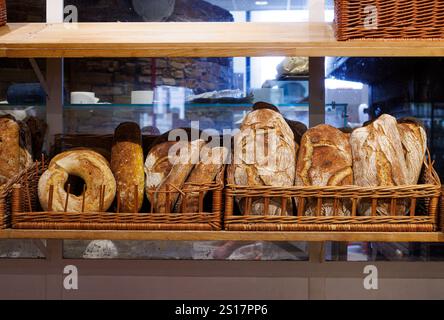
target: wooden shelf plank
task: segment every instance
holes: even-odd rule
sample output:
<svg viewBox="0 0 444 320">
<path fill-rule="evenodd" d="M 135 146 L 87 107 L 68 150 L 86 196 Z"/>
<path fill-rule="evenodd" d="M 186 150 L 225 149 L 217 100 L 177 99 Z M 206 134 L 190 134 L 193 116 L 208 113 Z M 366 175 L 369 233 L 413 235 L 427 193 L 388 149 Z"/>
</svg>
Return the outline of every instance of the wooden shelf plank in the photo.
<svg viewBox="0 0 444 320">
<path fill-rule="evenodd" d="M 214 231 L 103 231 L 63 230 L 16 230 L 9 229 L 5 230 L 0 230 L 0 239 L 66 239 L 91 240 L 98 239 L 121 240 L 164 240 L 187 241 L 224 241 L 303 241 L 316 242 L 327 241 L 350 242 L 354 241 L 371 242 L 444 242 L 444 233 L 436 232 L 427 233 L 413 232 L 398 233 L 388 232 L 377 232 L 373 233 L 365 232 L 244 232 Z"/>
<path fill-rule="evenodd" d="M 202 22 L 190 23 L 170 22 L 168 23 L 99 23 L 53 24 L 34 23 L 18 24 L 12 23 L 0 28 L 0 57 L 39 57 L 43 58 L 78 57 L 221 57 L 246 56 L 362 56 L 444 56 L 444 41 L 438 40 L 358 40 L 343 42 L 336 41 L 331 23 L 232 23 Z"/>
</svg>

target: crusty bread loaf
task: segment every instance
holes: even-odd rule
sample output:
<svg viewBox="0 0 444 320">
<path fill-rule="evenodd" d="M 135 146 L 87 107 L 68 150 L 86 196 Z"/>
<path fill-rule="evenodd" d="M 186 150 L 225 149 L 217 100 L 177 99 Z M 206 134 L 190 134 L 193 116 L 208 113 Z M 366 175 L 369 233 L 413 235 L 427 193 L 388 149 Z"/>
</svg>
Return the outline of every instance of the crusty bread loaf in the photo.
<svg viewBox="0 0 444 320">
<path fill-rule="evenodd" d="M 38 194 L 41 206 L 45 211 L 49 210 L 49 195 L 51 186 L 54 186 L 52 209 L 54 211 L 64 211 L 67 193 L 65 189 L 65 185 L 70 175 L 80 177 L 84 181 L 86 185 L 84 209 L 87 212 L 98 212 L 101 208 L 100 197 L 102 185 L 105 187 L 105 193 L 103 197 L 103 210 L 106 211 L 111 205 L 115 197 L 116 189 L 116 183 L 107 160 L 97 153 L 89 150 L 75 150 L 63 152 L 59 154 L 51 160 L 47 170 L 43 174 L 40 178 L 38 188 Z M 82 212 L 83 195 L 77 195 L 70 193 L 68 196 L 68 201 L 67 212 Z"/>
<path fill-rule="evenodd" d="M 200 162 L 195 166 L 190 175 L 186 181 L 187 187 L 190 190 L 197 189 L 202 185 L 213 182 L 217 175 L 224 169 L 226 161 L 225 161 L 228 155 L 228 149 L 224 147 L 219 147 L 211 148 L 204 146 L 202 149 Z M 199 192 L 188 191 L 185 197 L 185 202 L 183 205 L 184 197 L 180 196 L 176 206 L 175 212 L 188 213 L 195 213 L 199 211 Z M 202 196 L 206 196 L 206 192 L 203 192 Z"/>
<path fill-rule="evenodd" d="M 0 117 L 0 184 L 4 183 L 9 179 L 18 174 L 22 170 L 23 170 L 33 164 L 32 149 L 32 140 L 30 130 L 24 122 L 16 121 L 13 116 L 8 115 Z"/>
<path fill-rule="evenodd" d="M 148 154 L 145 163 L 145 167 L 146 181 L 145 188 L 149 199 L 150 197 L 150 192 L 155 191 L 170 172 L 173 165 L 171 158 L 170 160 L 169 152 L 172 146 L 173 146 L 177 143 L 174 141 L 167 141 L 152 147 Z"/>
<path fill-rule="evenodd" d="M 21 166 L 20 157 L 21 153 L 20 142 L 20 129 L 19 125 L 12 117 L 8 116 L 2 116 L 0 119 L 0 181 L 4 183 L 11 178 L 20 171 Z"/>
<path fill-rule="evenodd" d="M 354 181 L 356 185 L 369 187 L 382 186 L 393 186 L 404 185 L 408 183 L 408 170 L 403 150 L 401 136 L 399 132 L 396 119 L 390 115 L 384 114 L 375 121 L 365 127 L 354 130 L 351 135 L 350 141 L 352 148 L 354 164 L 353 162 Z M 381 215 L 387 215 L 389 212 L 389 205 L 380 201 L 376 212 Z M 360 212 L 366 214 L 370 214 L 369 205 L 369 201 L 361 202 Z M 405 209 L 401 203 L 397 212 Z"/>
<path fill-rule="evenodd" d="M 115 130 L 111 155 L 111 168 L 116 180 L 121 212 L 139 212 L 142 206 L 144 195 L 144 189 L 145 181 L 143 159 L 142 137 L 140 127 L 135 122 L 126 122 L 119 125 Z"/>
<path fill-rule="evenodd" d="M 178 156 L 171 160 L 173 161 L 173 165 L 169 174 L 162 182 L 156 190 L 155 199 L 155 208 L 157 213 L 168 213 L 172 212 L 179 195 L 178 189 L 181 190 L 185 182 L 196 163 L 199 163 L 199 156 L 201 149 L 205 143 L 205 141 L 201 139 L 190 142 L 184 141 L 177 142 L 174 148 L 180 150 Z M 168 193 L 165 191 L 173 191 L 175 192 Z"/>
<path fill-rule="evenodd" d="M 33 161 L 32 137 L 31 132 L 28 126 L 25 122 L 19 121 L 18 122 L 20 129 L 20 138 L 19 142 L 20 148 L 20 170 L 22 170 L 32 165 Z"/>
<path fill-rule="evenodd" d="M 296 186 L 332 186 L 353 185 L 352 157 L 352 153 L 348 135 L 329 125 L 319 125 L 308 130 L 303 136 L 297 161 L 296 172 Z M 322 215 L 329 216 L 333 214 L 333 199 L 323 199 Z M 316 208 L 316 199 L 309 199 L 306 205 L 306 215 L 314 215 Z M 349 203 L 344 201 L 339 204 L 338 215 L 350 215 Z"/>
<path fill-rule="evenodd" d="M 295 174 L 297 145 L 294 140 L 294 136 L 292 131 L 280 113 L 274 111 L 269 109 L 260 109 L 247 114 L 240 127 L 240 132 L 234 137 L 234 148 L 233 161 L 229 168 L 230 172 L 234 179 L 234 183 L 238 185 L 251 186 L 294 186 Z M 260 214 L 270 215 L 281 214 L 281 199 L 270 199 L 269 212 L 263 212 L 263 200 L 259 199 L 253 199 L 251 214 Z M 243 212 L 245 208 L 245 204 L 243 199 L 237 198 Z M 288 214 L 292 212 L 292 207 L 290 201 L 284 214 Z"/>
<path fill-rule="evenodd" d="M 412 121 L 407 121 L 398 124 L 398 129 L 401 136 L 402 145 L 405 157 L 407 169 L 407 184 L 417 184 L 420 175 L 424 160 L 426 150 L 427 146 L 427 138 L 426 133 L 423 127 L 419 124 Z"/>
</svg>

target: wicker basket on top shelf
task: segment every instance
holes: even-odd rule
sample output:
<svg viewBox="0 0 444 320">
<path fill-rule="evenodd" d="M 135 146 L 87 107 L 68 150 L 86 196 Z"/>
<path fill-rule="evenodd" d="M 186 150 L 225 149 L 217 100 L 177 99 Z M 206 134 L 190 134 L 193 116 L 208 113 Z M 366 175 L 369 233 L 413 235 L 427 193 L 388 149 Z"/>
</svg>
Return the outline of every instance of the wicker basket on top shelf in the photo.
<svg viewBox="0 0 444 320">
<path fill-rule="evenodd" d="M 0 26 L 6 25 L 7 19 L 6 0 L 0 0 Z"/>
<path fill-rule="evenodd" d="M 431 163 L 425 163 L 422 172 L 421 184 L 413 185 L 373 188 L 354 186 L 300 187 L 266 187 L 240 186 L 233 184 L 233 177 L 228 173 L 228 183 L 225 194 L 225 229 L 232 231 L 351 231 L 374 232 L 432 232 L 438 230 L 438 206 L 441 195 L 441 182 Z M 280 204 L 280 215 L 262 215 L 252 215 L 252 203 L 257 201 L 261 204 L 262 213 L 269 212 L 272 200 L 274 204 Z M 339 214 L 341 203 L 348 202 L 348 214 Z M 386 206 L 388 215 L 380 215 L 376 212 L 381 205 Z M 235 208 L 239 201 L 243 201 L 243 212 L 239 213 Z M 326 203 L 329 208 L 330 215 L 324 215 Z M 362 207 L 363 201 L 368 205 L 364 214 Z M 312 206 L 307 211 L 307 202 Z"/>
<path fill-rule="evenodd" d="M 383 38 L 388 39 L 440 39 L 444 38 L 444 2 L 440 0 L 365 0 L 361 1 L 351 0 L 335 0 L 335 31 L 337 39 L 341 41 L 356 39 L 379 39 Z"/>
<path fill-rule="evenodd" d="M 187 184 L 180 190 L 172 188 L 165 191 L 171 198 L 173 194 L 182 193 L 183 200 L 182 205 L 186 206 L 188 196 L 192 191 L 193 195 L 199 194 L 199 210 L 195 213 L 154 213 L 152 209 L 139 213 L 132 213 L 120 212 L 118 202 L 116 212 L 103 212 L 98 208 L 97 212 L 63 212 L 43 211 L 39 205 L 38 196 L 38 182 L 47 165 L 38 163 L 24 174 L 18 183 L 13 186 L 12 195 L 12 229 L 19 229 L 96 230 L 193 230 L 197 231 L 204 230 L 222 230 L 222 206 L 223 174 L 219 175 L 215 182 L 201 185 Z M 208 193 L 205 197 L 211 204 L 211 210 L 206 210 L 204 193 Z M 47 198 L 53 198 L 49 193 Z M 99 199 L 103 199 L 101 194 Z"/>
</svg>

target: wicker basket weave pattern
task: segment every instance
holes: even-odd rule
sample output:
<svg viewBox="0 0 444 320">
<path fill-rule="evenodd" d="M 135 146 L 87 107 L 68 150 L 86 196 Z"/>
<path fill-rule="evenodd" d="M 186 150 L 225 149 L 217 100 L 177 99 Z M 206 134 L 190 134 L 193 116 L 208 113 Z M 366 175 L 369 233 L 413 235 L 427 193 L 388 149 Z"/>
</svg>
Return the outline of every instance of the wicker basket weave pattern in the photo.
<svg viewBox="0 0 444 320">
<path fill-rule="evenodd" d="M 5 25 L 7 21 L 7 15 L 6 4 L 6 0 L 0 0 L 0 26 Z"/>
<path fill-rule="evenodd" d="M 57 229 L 106 230 L 222 230 L 222 210 L 223 174 L 219 176 L 216 182 L 200 185 L 185 185 L 181 191 L 173 190 L 165 191 L 171 193 L 180 192 L 184 195 L 208 192 L 212 192 L 212 212 L 204 212 L 202 202 L 204 197 L 199 198 L 199 213 L 155 213 L 151 212 L 143 213 L 83 212 L 58 212 L 42 211 L 37 200 L 38 180 L 45 169 L 37 164 L 21 178 L 20 183 L 14 185 L 12 197 L 12 228 L 21 229 Z M 186 195 L 183 202 L 186 202 Z"/>
<path fill-rule="evenodd" d="M 432 232 L 437 230 L 438 224 L 438 207 L 441 194 L 441 184 L 437 174 L 430 163 L 424 165 L 422 180 L 424 184 L 387 187 L 377 187 L 371 188 L 355 186 L 299 187 L 292 187 L 240 186 L 233 184 L 233 176 L 227 175 L 228 183 L 225 194 L 225 229 L 235 231 L 373 231 L 377 232 L 392 231 Z M 282 200 L 282 206 L 290 200 L 298 204 L 293 215 L 253 215 L 251 211 L 251 204 L 253 200 L 262 199 L 264 212 L 268 212 L 269 203 L 272 198 Z M 340 199 L 351 199 L 350 215 L 339 215 L 339 209 Z M 242 199 L 246 205 L 241 215 L 236 215 L 234 207 L 235 199 Z M 308 199 L 313 199 L 317 205 L 314 215 L 307 215 L 306 204 Z M 332 215 L 322 215 L 322 208 L 326 199 L 333 203 Z M 371 212 L 364 214 L 360 210 L 360 205 L 364 200 L 371 204 Z M 378 215 L 377 208 L 382 203 L 389 207 L 389 215 Z M 406 211 L 398 212 L 403 206 Z"/>
<path fill-rule="evenodd" d="M 410 39 L 440 39 L 444 38 L 444 1 L 439 0 L 335 0 L 335 30 L 337 39 L 341 41 L 353 39 L 365 38 Z"/>
</svg>

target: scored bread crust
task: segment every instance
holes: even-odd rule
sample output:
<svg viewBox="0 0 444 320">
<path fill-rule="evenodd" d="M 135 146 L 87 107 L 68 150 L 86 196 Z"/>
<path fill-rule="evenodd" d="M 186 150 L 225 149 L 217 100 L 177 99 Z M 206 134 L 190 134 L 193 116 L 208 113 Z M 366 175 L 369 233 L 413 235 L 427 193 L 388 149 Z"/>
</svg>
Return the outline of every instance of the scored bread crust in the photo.
<svg viewBox="0 0 444 320">
<path fill-rule="evenodd" d="M 147 156 L 144 167 L 146 176 L 146 182 L 145 187 L 148 198 L 151 202 L 150 198 L 153 191 L 155 191 L 170 172 L 173 165 L 172 161 L 169 154 L 170 149 L 178 142 L 175 141 L 168 141 L 158 144 L 151 148 Z"/>
<path fill-rule="evenodd" d="M 353 164 L 352 153 L 348 135 L 329 125 L 320 125 L 308 130 L 304 135 L 302 139 L 296 167 L 296 186 L 332 186 L 353 185 L 353 172 L 352 168 Z M 330 199 L 323 199 L 322 215 L 333 215 L 333 201 Z M 314 215 L 316 208 L 316 199 L 309 199 L 305 211 L 307 215 Z M 339 205 L 339 215 L 350 215 L 349 205 L 346 201 L 342 201 Z"/>
<path fill-rule="evenodd" d="M 189 190 L 198 189 L 202 185 L 213 182 L 216 177 L 225 167 L 225 160 L 228 154 L 228 149 L 224 147 L 219 147 L 211 148 L 203 146 L 201 154 L 201 159 L 191 172 L 186 181 L 187 187 Z M 182 204 L 185 198 L 181 195 L 176 205 L 175 212 L 188 213 L 197 213 L 199 210 L 199 192 L 188 191 L 186 195 L 186 199 L 182 209 Z M 205 196 L 207 192 L 202 192 L 203 196 Z"/>
<path fill-rule="evenodd" d="M 235 136 L 234 145 L 233 163 L 231 164 L 229 169 L 234 177 L 234 183 L 238 185 L 251 186 L 293 186 L 295 181 L 296 155 L 298 147 L 294 140 L 294 134 L 280 113 L 269 109 L 261 109 L 248 113 L 241 125 L 239 133 Z M 264 207 L 263 200 L 255 199 L 252 204 L 252 214 L 259 214 L 272 215 L 281 214 L 281 199 L 270 199 L 270 203 L 268 212 L 263 212 Z M 243 212 L 246 203 L 241 198 L 237 197 L 237 199 Z M 286 214 L 291 213 L 292 209 L 291 202 L 288 202 Z"/>
<path fill-rule="evenodd" d="M 354 181 L 356 185 L 368 187 L 383 186 L 393 186 L 406 185 L 408 182 L 408 170 L 403 150 L 401 136 L 399 132 L 396 119 L 390 115 L 384 114 L 372 123 L 365 127 L 354 130 L 351 135 L 350 141 L 352 148 L 354 164 L 353 162 Z M 377 214 L 382 215 L 388 215 L 390 206 L 387 202 L 379 201 L 377 208 Z M 361 201 L 360 211 L 366 215 L 370 214 L 369 201 Z M 405 211 L 405 204 L 400 203 L 397 207 L 397 212 Z"/>
<path fill-rule="evenodd" d="M 191 142 L 185 141 L 177 142 L 176 146 L 181 150 L 186 150 L 186 152 L 181 152 L 173 161 L 173 165 L 167 177 L 162 182 L 157 189 L 155 195 L 155 201 L 154 205 L 156 213 L 171 213 L 174 208 L 180 192 L 177 190 L 182 190 L 184 184 L 190 173 L 198 161 L 201 149 L 205 144 L 205 140 L 199 139 Z M 167 195 L 167 191 L 171 191 L 168 197 Z M 169 203 L 167 202 L 169 197 Z"/>
<path fill-rule="evenodd" d="M 427 145 L 427 136 L 425 131 L 422 126 L 416 123 L 407 122 L 405 123 L 399 123 L 398 127 L 401 137 L 402 145 L 405 157 L 407 169 L 407 184 L 413 185 L 418 183 L 418 181 L 424 161 Z"/>
</svg>

